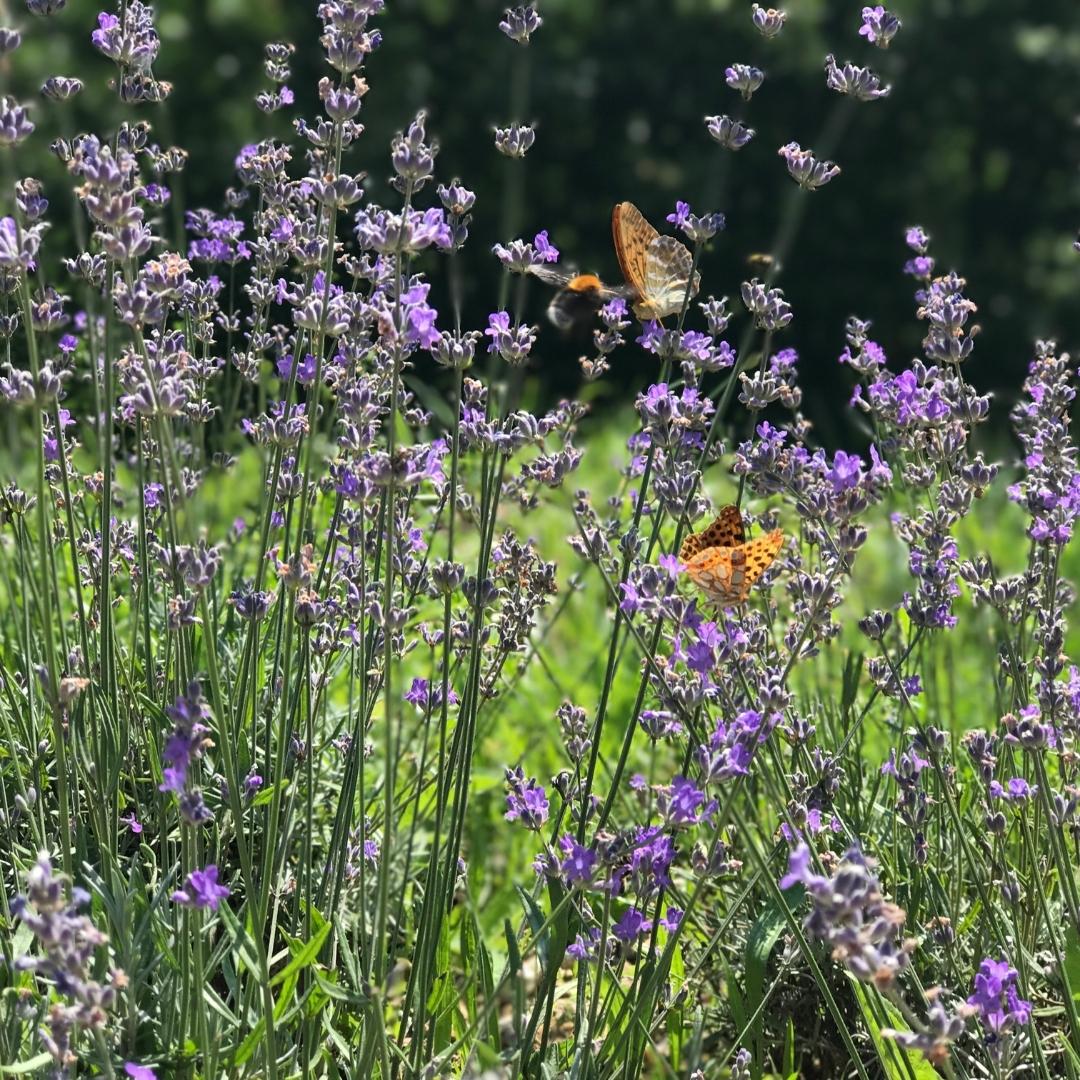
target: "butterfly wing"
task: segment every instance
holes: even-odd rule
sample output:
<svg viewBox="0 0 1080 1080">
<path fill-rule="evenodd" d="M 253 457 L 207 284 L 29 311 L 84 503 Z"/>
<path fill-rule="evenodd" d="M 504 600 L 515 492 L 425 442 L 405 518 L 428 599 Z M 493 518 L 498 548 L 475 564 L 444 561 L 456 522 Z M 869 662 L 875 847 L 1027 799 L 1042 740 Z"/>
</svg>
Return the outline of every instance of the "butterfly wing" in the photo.
<svg viewBox="0 0 1080 1080">
<path fill-rule="evenodd" d="M 638 296 L 644 296 L 646 292 L 647 253 L 651 244 L 660 236 L 631 202 L 621 202 L 614 207 L 612 217 L 613 238 L 617 256 L 624 279 Z"/>
<path fill-rule="evenodd" d="M 706 598 L 722 608 L 731 607 L 741 602 L 739 595 L 742 583 L 745 558 L 742 553 L 742 548 L 716 547 L 703 550 L 688 561 L 686 571 L 691 581 L 705 594 Z"/>
<path fill-rule="evenodd" d="M 690 251 L 674 237 L 657 235 L 649 244 L 645 257 L 644 286 L 642 290 L 642 299 L 649 308 L 652 318 L 659 319 L 680 312 L 687 298 L 687 287 L 691 280 L 693 261 Z M 690 297 L 696 296 L 700 285 L 700 275 L 694 273 L 694 279 L 689 292 Z"/>
<path fill-rule="evenodd" d="M 680 548 L 679 557 L 682 562 L 687 563 L 696 555 L 705 549 L 725 547 L 730 548 L 741 546 L 745 541 L 745 530 L 739 509 L 734 503 L 723 507 L 715 518 L 707 527 L 696 533 L 692 533 L 685 537 Z"/>
<path fill-rule="evenodd" d="M 687 561 L 687 573 L 693 583 L 703 591 L 708 599 L 721 608 L 729 608 L 746 602 L 751 589 L 772 563 L 782 547 L 784 538 L 781 530 L 777 530 L 734 547 L 712 547 L 702 550 Z"/>
<path fill-rule="evenodd" d="M 762 576 L 776 558 L 784 543 L 784 536 L 782 530 L 776 529 L 769 533 L 746 542 L 741 549 L 745 554 L 746 565 L 745 576 L 747 592 Z"/>
</svg>

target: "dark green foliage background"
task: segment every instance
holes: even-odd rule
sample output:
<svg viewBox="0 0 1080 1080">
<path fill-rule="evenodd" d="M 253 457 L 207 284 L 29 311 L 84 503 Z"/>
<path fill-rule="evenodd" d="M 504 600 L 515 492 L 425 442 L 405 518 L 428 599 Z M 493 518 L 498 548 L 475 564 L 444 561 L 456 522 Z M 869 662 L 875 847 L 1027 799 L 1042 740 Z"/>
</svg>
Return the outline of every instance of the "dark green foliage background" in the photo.
<svg viewBox="0 0 1080 1080">
<path fill-rule="evenodd" d="M 968 376 L 980 389 L 998 391 L 997 422 L 1015 397 L 1035 336 L 1053 336 L 1074 347 L 1080 337 L 1080 258 L 1071 246 L 1080 222 L 1080 4 L 1070 0 L 896 0 L 904 28 L 885 54 L 858 38 L 861 0 L 792 0 L 784 34 L 767 42 L 753 30 L 744 0 L 544 0 L 544 25 L 525 51 L 496 29 L 504 5 L 487 0 L 393 0 L 379 21 L 386 38 L 366 69 L 371 88 L 361 118 L 368 126 L 346 167 L 369 170 L 371 198 L 394 200 L 386 182 L 389 138 L 423 105 L 440 144 L 439 176 L 459 176 L 480 195 L 465 264 L 467 325 L 482 326 L 498 295 L 498 267 L 489 252 L 493 242 L 547 227 L 567 260 L 610 277 L 616 274 L 607 221 L 614 201 L 631 198 L 659 225 L 677 198 L 727 213 L 729 226 L 703 257 L 704 293 L 736 296 L 748 253 L 769 249 L 790 182 L 775 149 L 792 139 L 812 148 L 839 98 L 824 86 L 823 55 L 870 63 L 895 86 L 888 100 L 859 106 L 834 154 L 844 174 L 813 197 L 781 279 L 797 317 L 780 344 L 798 346 L 807 375 L 805 408 L 829 442 L 842 419 L 850 382 L 836 365 L 848 313 L 871 319 L 895 366 L 915 355 L 922 332 L 913 315 L 901 230 L 916 221 L 928 228 L 940 269 L 954 267 L 967 277 L 983 330 Z M 324 71 L 313 4 L 298 0 L 164 0 L 156 6 L 163 48 L 154 73 L 176 85 L 167 106 L 134 110 L 154 122 L 158 141 L 183 145 L 192 154 L 176 205 L 220 207 L 238 146 L 271 135 L 288 138 L 291 115 L 315 115 L 315 84 Z M 109 131 L 121 114 L 107 83 L 113 67 L 89 46 L 98 4 L 74 0 L 53 20 L 30 20 L 20 3 L 6 17 L 23 25 L 24 47 L 7 62 L 7 84 L 20 98 L 32 98 L 45 73 L 79 74 L 88 90 L 68 107 L 42 101 L 32 110 L 39 132 L 17 152 L 17 171 L 43 176 L 57 205 L 68 181 L 44 148 L 64 131 Z M 740 99 L 722 80 L 731 61 L 757 63 L 769 77 L 744 114 L 758 137 L 734 157 L 718 150 L 705 133 L 703 115 L 739 111 Z M 265 86 L 261 46 L 270 39 L 295 42 L 295 107 L 268 118 L 256 110 L 251 97 Z M 534 372 L 550 393 L 568 392 L 578 381 L 575 358 L 588 347 L 545 331 Z M 491 128 L 515 118 L 538 124 L 537 144 L 524 162 L 509 162 L 494 151 Z M 615 397 L 648 376 L 648 359 L 629 349 L 600 393 Z M 527 101 L 514 116 L 512 66 L 529 62 Z M 503 199 L 512 170 L 525 173 L 520 214 Z M 545 297 L 537 286 L 529 298 L 529 317 L 541 321 Z M 69 245 L 61 226 L 48 243 L 54 257 Z M 175 238 L 178 212 L 160 228 Z M 435 304 L 447 303 L 436 274 Z"/>
</svg>

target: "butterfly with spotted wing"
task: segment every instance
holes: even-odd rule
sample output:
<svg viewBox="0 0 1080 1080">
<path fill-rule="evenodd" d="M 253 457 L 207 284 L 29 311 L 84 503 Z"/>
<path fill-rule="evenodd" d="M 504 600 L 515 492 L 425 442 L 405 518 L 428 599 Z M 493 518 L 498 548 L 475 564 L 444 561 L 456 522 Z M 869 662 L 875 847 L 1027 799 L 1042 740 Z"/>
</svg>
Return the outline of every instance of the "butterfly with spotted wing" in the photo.
<svg viewBox="0 0 1080 1080">
<path fill-rule="evenodd" d="M 776 529 L 762 536 L 747 541 L 741 513 L 736 505 L 728 505 L 723 508 L 711 524 L 699 532 L 688 535 L 681 545 L 679 556 L 692 582 L 701 589 L 707 598 L 721 608 L 729 608 L 746 602 L 751 589 L 773 562 L 783 545 L 784 539 L 782 530 Z"/>
</svg>

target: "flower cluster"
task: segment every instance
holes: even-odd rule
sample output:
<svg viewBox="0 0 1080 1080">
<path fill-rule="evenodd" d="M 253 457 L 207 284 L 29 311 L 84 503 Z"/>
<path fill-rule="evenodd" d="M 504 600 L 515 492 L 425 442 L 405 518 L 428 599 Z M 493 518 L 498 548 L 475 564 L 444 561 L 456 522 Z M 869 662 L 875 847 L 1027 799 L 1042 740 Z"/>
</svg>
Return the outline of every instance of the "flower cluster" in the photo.
<svg viewBox="0 0 1080 1080">
<path fill-rule="evenodd" d="M 31 971 L 51 985 L 65 1001 L 49 1007 L 40 1036 L 58 1076 L 67 1076 L 78 1060 L 76 1044 L 80 1031 L 102 1031 L 125 982 L 123 972 L 115 969 L 110 972 L 109 984 L 104 985 L 91 977 L 91 970 L 98 966 L 99 952 L 107 945 L 108 939 L 87 916 L 77 912 L 89 902 L 90 896 L 82 889 L 69 889 L 63 877 L 55 874 L 48 853 L 41 852 L 26 878 L 26 892 L 12 901 L 12 913 L 32 934 L 41 955 L 22 956 L 16 961 L 18 969 Z"/>
</svg>

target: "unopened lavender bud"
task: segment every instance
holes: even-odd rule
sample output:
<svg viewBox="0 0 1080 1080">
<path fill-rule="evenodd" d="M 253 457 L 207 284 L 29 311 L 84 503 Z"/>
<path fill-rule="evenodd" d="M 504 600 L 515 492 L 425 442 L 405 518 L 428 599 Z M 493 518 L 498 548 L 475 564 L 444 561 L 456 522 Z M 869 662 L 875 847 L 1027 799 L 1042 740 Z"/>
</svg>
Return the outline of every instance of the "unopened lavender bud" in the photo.
<svg viewBox="0 0 1080 1080">
<path fill-rule="evenodd" d="M 506 128 L 495 128 L 495 144 L 500 153 L 513 158 L 523 158 L 535 142 L 535 129 L 528 125 L 520 125 L 515 123 Z"/>
<path fill-rule="evenodd" d="M 752 66 L 740 63 L 736 63 L 725 69 L 725 80 L 728 86 L 738 91 L 745 100 L 749 101 L 762 84 L 765 76 L 762 70 Z"/>
<path fill-rule="evenodd" d="M 708 134 L 723 147 L 730 150 L 737 150 L 750 143 L 756 132 L 742 123 L 726 115 L 715 115 L 705 117 Z"/>
<path fill-rule="evenodd" d="M 41 94 L 48 99 L 58 102 L 68 101 L 83 90 L 83 82 L 77 78 L 56 75 L 49 78 L 42 84 Z"/>
<path fill-rule="evenodd" d="M 528 45 L 531 34 L 538 29 L 542 21 L 532 4 L 507 9 L 503 18 L 498 25 L 499 29 L 508 37 L 519 44 Z"/>
<path fill-rule="evenodd" d="M 1023 896 L 1023 892 L 1020 884 L 1014 873 L 1010 871 L 1004 880 L 1002 880 L 1000 888 L 1002 899 L 1006 904 L 1015 905 L 1020 903 Z"/>
<path fill-rule="evenodd" d="M 840 167 L 831 162 L 819 162 L 810 150 L 803 150 L 798 143 L 790 142 L 779 149 L 778 153 L 785 161 L 790 175 L 802 187 L 808 190 L 815 190 L 826 184 L 840 173 Z"/>
<path fill-rule="evenodd" d="M 764 37 L 769 38 L 777 36 L 783 28 L 787 15 L 785 11 L 772 8 L 764 9 L 754 2 L 751 10 L 752 20 L 755 27 Z"/>
</svg>

